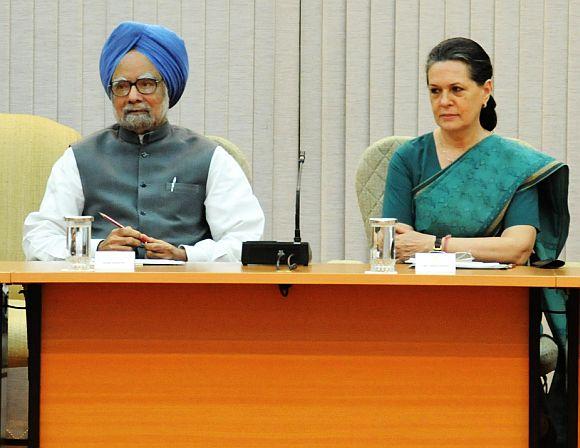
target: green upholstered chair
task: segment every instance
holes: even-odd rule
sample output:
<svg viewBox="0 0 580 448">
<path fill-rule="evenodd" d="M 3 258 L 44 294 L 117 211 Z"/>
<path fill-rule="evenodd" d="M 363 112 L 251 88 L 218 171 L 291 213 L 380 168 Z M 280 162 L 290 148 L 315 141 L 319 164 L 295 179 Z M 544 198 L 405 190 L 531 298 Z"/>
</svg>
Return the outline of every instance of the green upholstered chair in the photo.
<svg viewBox="0 0 580 448">
<path fill-rule="evenodd" d="M 0 260 L 22 260 L 24 257 L 22 249 L 22 227 L 25 217 L 32 211 L 37 210 L 44 194 L 47 179 L 53 164 L 69 145 L 80 138 L 80 134 L 71 128 L 39 116 L 15 114 L 0 114 L 0 208 L 3 212 L 3 218 L 0 222 L 0 232 L 4 240 L 0 248 Z"/>
<path fill-rule="evenodd" d="M 366 233 L 369 248 L 371 244 L 371 236 L 369 222 L 369 218 L 382 216 L 383 201 L 388 165 L 392 156 L 397 148 L 412 137 L 390 136 L 381 139 L 369 146 L 363 153 L 360 159 L 356 172 L 355 181 L 355 185 L 360 213 Z"/>
<path fill-rule="evenodd" d="M 37 116 L 20 114 L 0 114 L 0 207 L 2 219 L 0 219 L 0 232 L 2 239 L 0 246 L 0 260 L 17 261 L 24 259 L 22 248 L 22 230 L 24 220 L 28 213 L 38 209 L 44 193 L 47 179 L 54 163 L 69 145 L 80 138 L 80 134 L 74 130 L 49 119 Z M 27 380 L 26 369 L 27 363 L 26 318 L 24 309 L 9 308 L 8 346 L 7 405 L 6 438 L 26 438 L 27 424 Z M 9 304 L 20 307 L 24 305 L 18 286 L 14 286 L 9 289 Z"/>
<path fill-rule="evenodd" d="M 384 193 L 388 164 L 396 148 L 409 139 L 411 137 L 402 137 L 390 136 L 382 139 L 369 146 L 362 154 L 357 167 L 355 175 L 355 187 L 363 225 L 367 238 L 367 247 L 371 246 L 371 236 L 369 222 L 369 217 L 382 217 L 382 210 Z M 328 263 L 337 264 L 360 264 L 360 261 L 347 259 L 345 260 L 329 260 Z"/>
<path fill-rule="evenodd" d="M 4 236 L 0 249 L 0 260 L 17 261 L 25 259 L 22 249 L 22 230 L 25 217 L 31 212 L 38 209 L 45 191 L 46 183 L 53 164 L 69 145 L 80 138 L 80 134 L 70 128 L 43 117 L 21 114 L 0 114 L 0 208 L 2 215 L 0 222 L 0 235 Z M 9 366 L 25 364 L 20 355 L 27 342 L 16 338 L 21 335 L 16 330 L 10 337 L 10 342 L 16 342 L 16 347 L 9 345 Z M 15 317 L 13 322 L 18 323 L 22 319 Z M 17 295 L 11 294 L 10 299 L 16 299 Z M 15 293 L 15 287 L 10 291 Z"/>
</svg>

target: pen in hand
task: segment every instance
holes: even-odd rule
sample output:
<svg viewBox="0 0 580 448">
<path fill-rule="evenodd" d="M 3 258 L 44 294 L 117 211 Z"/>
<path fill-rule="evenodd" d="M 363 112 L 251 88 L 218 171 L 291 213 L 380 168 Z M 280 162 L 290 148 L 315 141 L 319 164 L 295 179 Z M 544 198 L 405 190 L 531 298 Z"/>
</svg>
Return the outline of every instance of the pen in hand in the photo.
<svg viewBox="0 0 580 448">
<path fill-rule="evenodd" d="M 119 228 L 124 228 L 125 226 L 109 216 L 101 212 L 98 213 L 101 217 L 109 222 Z M 146 237 L 142 236 L 143 237 L 139 238 L 142 243 L 147 243 L 148 241 Z"/>
</svg>

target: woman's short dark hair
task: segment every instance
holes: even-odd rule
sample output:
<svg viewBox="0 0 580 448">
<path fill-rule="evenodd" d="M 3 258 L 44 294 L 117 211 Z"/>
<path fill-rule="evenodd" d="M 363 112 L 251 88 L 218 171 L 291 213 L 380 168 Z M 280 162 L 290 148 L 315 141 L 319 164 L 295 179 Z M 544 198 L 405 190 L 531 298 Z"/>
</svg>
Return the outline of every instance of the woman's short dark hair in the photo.
<svg viewBox="0 0 580 448">
<path fill-rule="evenodd" d="M 470 39 L 461 37 L 455 37 L 443 41 L 433 48 L 427 58 L 426 65 L 427 83 L 429 70 L 434 63 L 448 61 L 459 61 L 467 64 L 471 79 L 480 86 L 493 77 L 493 69 L 490 58 L 483 48 L 476 42 Z M 487 106 L 482 108 L 480 115 L 480 123 L 484 129 L 491 131 L 496 127 L 497 121 L 497 116 L 495 110 L 496 104 L 491 94 L 487 104 Z"/>
</svg>

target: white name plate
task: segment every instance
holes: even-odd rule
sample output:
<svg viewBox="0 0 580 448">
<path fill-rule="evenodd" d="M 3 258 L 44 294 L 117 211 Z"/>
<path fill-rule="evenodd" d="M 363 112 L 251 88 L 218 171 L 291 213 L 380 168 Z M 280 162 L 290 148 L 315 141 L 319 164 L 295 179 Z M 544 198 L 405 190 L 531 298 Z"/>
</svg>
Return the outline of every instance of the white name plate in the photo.
<svg viewBox="0 0 580 448">
<path fill-rule="evenodd" d="M 443 253 L 419 253 L 415 254 L 415 270 L 417 274 L 436 275 L 452 275 L 456 274 L 456 257 L 454 253 Z"/>
<path fill-rule="evenodd" d="M 95 254 L 95 261 L 94 270 L 97 272 L 133 272 L 135 269 L 135 251 L 97 251 Z"/>
</svg>

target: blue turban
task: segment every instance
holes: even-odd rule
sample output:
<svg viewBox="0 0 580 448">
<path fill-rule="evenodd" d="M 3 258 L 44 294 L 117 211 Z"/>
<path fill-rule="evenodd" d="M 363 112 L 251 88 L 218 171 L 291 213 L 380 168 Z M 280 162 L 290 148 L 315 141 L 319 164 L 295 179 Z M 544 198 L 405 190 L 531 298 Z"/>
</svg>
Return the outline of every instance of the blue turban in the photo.
<svg viewBox="0 0 580 448">
<path fill-rule="evenodd" d="M 179 36 L 169 29 L 156 25 L 152 25 L 135 22 L 122 22 L 110 35 L 103 48 L 100 59 L 100 75 L 102 83 L 109 97 L 111 97 L 111 92 L 109 87 L 113 74 L 122 58 L 131 50 L 135 50 L 145 55 L 155 66 L 162 76 L 168 90 L 170 109 L 178 102 L 184 90 L 188 76 L 188 57 L 184 42 Z"/>
</svg>

